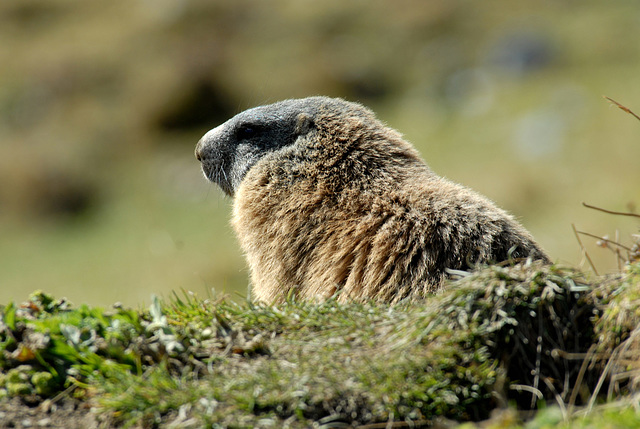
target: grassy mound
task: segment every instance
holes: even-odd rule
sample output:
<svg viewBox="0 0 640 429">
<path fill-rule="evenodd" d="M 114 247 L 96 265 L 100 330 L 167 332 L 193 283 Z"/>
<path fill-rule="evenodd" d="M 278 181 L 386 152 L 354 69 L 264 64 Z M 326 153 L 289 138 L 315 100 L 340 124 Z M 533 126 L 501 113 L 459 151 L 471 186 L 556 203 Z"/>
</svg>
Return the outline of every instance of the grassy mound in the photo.
<svg viewBox="0 0 640 429">
<path fill-rule="evenodd" d="M 276 307 L 232 303 L 222 299 L 203 300 L 187 294 L 164 302 L 156 299 L 147 312 L 115 308 L 110 311 L 82 306 L 76 308 L 38 292 L 22 307 L 4 306 L 0 326 L 0 395 L 29 398 L 34 401 L 68 395 L 90 403 L 104 423 L 154 427 L 170 422 L 187 426 L 294 427 L 356 425 L 382 427 L 389 422 L 417 427 L 441 420 L 476 421 L 488 418 L 494 409 L 535 409 L 542 404 L 558 404 L 562 417 L 635 392 L 640 347 L 637 332 L 640 320 L 640 264 L 631 265 L 623 276 L 589 279 L 575 270 L 521 263 L 513 266 L 490 266 L 452 282 L 444 293 L 424 300 L 391 306 L 382 304 L 292 303 Z"/>
</svg>

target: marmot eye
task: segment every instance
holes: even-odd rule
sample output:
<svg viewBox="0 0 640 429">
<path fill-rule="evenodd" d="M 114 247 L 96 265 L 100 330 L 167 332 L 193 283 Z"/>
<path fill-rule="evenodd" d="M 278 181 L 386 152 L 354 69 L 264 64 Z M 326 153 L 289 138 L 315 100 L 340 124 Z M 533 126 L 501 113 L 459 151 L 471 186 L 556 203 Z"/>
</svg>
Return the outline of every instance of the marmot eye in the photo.
<svg viewBox="0 0 640 429">
<path fill-rule="evenodd" d="M 259 132 L 260 131 L 259 127 L 252 125 L 244 125 L 239 127 L 237 134 L 238 139 L 247 139 L 256 136 Z"/>
</svg>

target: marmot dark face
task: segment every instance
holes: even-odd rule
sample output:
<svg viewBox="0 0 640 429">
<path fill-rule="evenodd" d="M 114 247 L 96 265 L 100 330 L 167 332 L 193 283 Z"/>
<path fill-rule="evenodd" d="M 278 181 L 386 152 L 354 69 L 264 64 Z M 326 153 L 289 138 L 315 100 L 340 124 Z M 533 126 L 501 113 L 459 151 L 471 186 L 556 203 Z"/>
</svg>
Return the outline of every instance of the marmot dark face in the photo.
<svg viewBox="0 0 640 429">
<path fill-rule="evenodd" d="M 314 98 L 299 100 L 288 100 L 270 105 L 258 107 L 244 111 L 223 124 L 205 134 L 196 146 L 196 158 L 201 161 L 204 174 L 209 180 L 218 184 L 226 194 L 232 196 L 250 168 L 265 155 L 294 144 L 298 137 L 308 132 L 312 125 L 312 118 L 316 112 L 318 105 Z"/>
<path fill-rule="evenodd" d="M 207 133 L 196 145 L 196 157 L 201 162 L 205 176 L 234 198 L 232 223 L 250 265 L 254 298 L 270 303 L 281 302 L 290 296 L 312 300 L 326 299 L 337 294 L 341 301 L 374 299 L 392 302 L 415 296 L 421 297 L 438 290 L 449 269 L 468 269 L 481 262 L 498 262 L 513 258 L 549 259 L 527 231 L 508 214 L 480 195 L 434 174 L 412 146 L 396 132 L 377 120 L 372 112 L 359 104 L 323 97 L 313 97 L 297 100 L 288 100 L 247 110 Z"/>
</svg>

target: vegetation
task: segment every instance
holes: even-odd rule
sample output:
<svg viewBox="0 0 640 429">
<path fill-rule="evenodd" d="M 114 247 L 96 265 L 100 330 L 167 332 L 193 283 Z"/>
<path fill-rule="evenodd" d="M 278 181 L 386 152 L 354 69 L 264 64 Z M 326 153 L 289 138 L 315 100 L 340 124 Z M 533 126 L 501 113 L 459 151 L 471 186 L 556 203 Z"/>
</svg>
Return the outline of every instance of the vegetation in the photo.
<svg viewBox="0 0 640 429">
<path fill-rule="evenodd" d="M 148 311 L 135 311 L 118 307 L 108 311 L 83 305 L 77 308 L 37 291 L 23 306 L 6 305 L 2 310 L 0 357 L 2 395 L 40 401 L 68 396 L 92 404 L 104 425 L 155 427 L 170 423 L 211 427 L 289 427 L 369 425 L 392 422 L 425 426 L 438 420 L 473 421 L 489 419 L 492 410 L 503 410 L 492 421 L 496 424 L 518 424 L 527 416 L 513 411 L 551 407 L 527 425 L 539 427 L 590 411 L 585 422 L 600 418 L 592 412 L 603 402 L 630 401 L 636 385 L 639 345 L 636 330 L 640 322 L 640 264 L 631 264 L 622 276 L 590 278 L 572 269 L 526 263 L 509 266 L 489 266 L 451 282 L 443 293 L 420 301 L 391 306 L 377 303 L 341 304 L 334 301 L 318 304 L 292 302 L 276 307 L 231 302 L 223 298 L 201 299 L 189 293 L 164 301 L 155 298 Z M 640 420 L 636 412 L 625 412 L 616 418 L 636 422 Z"/>
</svg>

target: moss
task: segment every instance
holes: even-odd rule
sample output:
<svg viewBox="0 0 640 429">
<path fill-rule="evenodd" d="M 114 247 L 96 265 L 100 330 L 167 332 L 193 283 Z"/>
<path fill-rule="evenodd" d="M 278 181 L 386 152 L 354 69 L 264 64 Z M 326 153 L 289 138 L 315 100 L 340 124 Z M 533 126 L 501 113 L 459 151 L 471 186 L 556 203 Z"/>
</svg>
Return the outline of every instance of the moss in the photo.
<svg viewBox="0 0 640 429">
<path fill-rule="evenodd" d="M 37 372 L 31 377 L 30 381 L 34 388 L 36 394 L 43 396 L 49 396 L 56 391 L 56 387 L 55 378 L 53 374 L 49 372 Z"/>
</svg>

